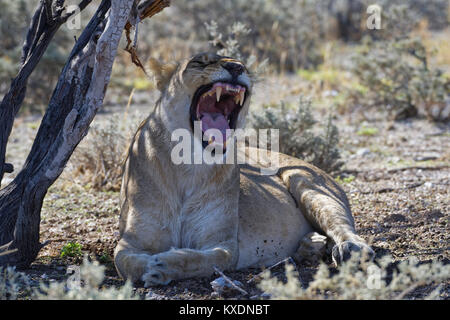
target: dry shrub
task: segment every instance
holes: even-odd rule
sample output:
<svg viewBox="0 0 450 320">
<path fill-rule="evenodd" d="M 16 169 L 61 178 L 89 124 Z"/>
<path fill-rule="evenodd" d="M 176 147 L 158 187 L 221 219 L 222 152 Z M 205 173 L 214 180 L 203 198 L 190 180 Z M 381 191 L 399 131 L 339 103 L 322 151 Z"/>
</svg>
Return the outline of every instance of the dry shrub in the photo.
<svg viewBox="0 0 450 320">
<path fill-rule="evenodd" d="M 316 166 L 329 173 L 335 173 L 342 167 L 343 163 L 340 159 L 340 152 L 337 146 L 339 139 L 338 129 L 332 122 L 331 116 L 325 125 L 321 126 L 315 119 L 311 111 L 311 101 L 301 96 L 296 109 L 289 108 L 283 103 L 278 106 L 265 108 L 263 113 L 252 113 L 249 120 L 250 126 L 256 129 L 269 129 L 267 128 L 279 129 L 280 141 L 280 152 L 296 157 L 300 158 Z M 318 133 L 319 129 L 323 129 L 322 133 Z"/>
<path fill-rule="evenodd" d="M 120 190 L 122 171 L 122 167 L 130 140 L 138 121 L 117 115 L 109 117 L 106 123 L 92 125 L 87 136 L 77 148 L 73 154 L 68 166 L 67 174 L 63 177 L 72 179 L 73 182 L 91 187 L 96 190 L 111 191 L 116 191 Z"/>
<path fill-rule="evenodd" d="M 398 263 L 393 269 L 392 258 L 386 255 L 373 263 L 360 263 L 360 257 L 357 253 L 337 269 L 338 273 L 332 274 L 325 263 L 321 263 L 312 281 L 307 285 L 301 283 L 298 274 L 290 263 L 286 267 L 287 282 L 283 282 L 271 276 L 270 271 L 265 271 L 264 279 L 259 285 L 261 289 L 270 295 L 272 299 L 307 299 L 374 300 L 409 299 L 414 298 L 414 290 L 427 285 L 431 285 L 435 288 L 427 295 L 425 299 L 441 299 L 442 288 L 450 278 L 450 265 L 434 260 L 428 263 L 420 263 L 414 256 Z"/>
<path fill-rule="evenodd" d="M 429 63 L 431 53 L 425 46 L 422 39 L 413 36 L 413 31 L 419 21 L 416 14 L 406 5 L 392 6 L 384 14 L 386 27 L 377 34 L 377 40 L 367 38 L 359 52 L 353 56 L 355 64 L 352 69 L 353 74 L 357 77 L 364 90 L 354 90 L 350 92 L 350 102 L 355 105 L 360 105 L 365 108 L 374 107 L 385 109 L 397 120 L 424 114 L 429 119 L 435 121 L 446 121 L 450 119 L 450 77 L 438 68 L 431 67 Z"/>
<path fill-rule="evenodd" d="M 23 273 L 16 271 L 15 267 L 0 267 L 0 300 L 12 300 L 17 299 L 21 292 L 26 291 L 29 287 L 29 280 L 27 276 Z"/>
<path fill-rule="evenodd" d="M 43 300 L 135 300 L 140 297 L 133 292 L 132 282 L 128 281 L 121 287 L 117 288 L 113 286 L 105 288 L 102 285 L 105 279 L 105 267 L 101 265 L 96 261 L 91 262 L 85 257 L 79 271 L 79 279 L 77 275 L 71 275 L 75 278 L 70 279 L 66 282 L 53 282 L 48 285 L 41 282 L 39 289 L 34 290 L 33 298 Z"/>
<path fill-rule="evenodd" d="M 198 1 L 181 1 L 174 3 L 172 8 L 164 12 L 152 21 L 151 32 L 146 33 L 146 41 L 149 45 L 149 51 L 142 49 L 142 53 L 152 51 L 152 55 L 162 58 L 168 58 L 177 59 L 180 52 L 185 57 L 201 50 L 222 49 L 223 45 L 217 42 L 217 47 L 212 48 L 207 44 L 212 38 L 210 32 L 204 25 L 214 20 L 220 32 L 229 33 L 230 21 L 248 26 L 249 31 L 239 42 L 240 50 L 246 58 L 253 55 L 261 62 L 268 58 L 275 69 L 283 71 L 293 71 L 300 67 L 307 68 L 312 68 L 321 63 L 322 59 L 320 48 L 327 24 L 327 1 L 299 0 L 284 0 L 275 2 L 263 0 L 248 1 L 242 0 L 217 1 L 213 0 L 200 0 Z M 162 46 L 170 39 L 170 47 Z M 168 52 L 174 56 L 168 57 Z M 178 50 L 181 45 L 183 50 Z"/>
</svg>

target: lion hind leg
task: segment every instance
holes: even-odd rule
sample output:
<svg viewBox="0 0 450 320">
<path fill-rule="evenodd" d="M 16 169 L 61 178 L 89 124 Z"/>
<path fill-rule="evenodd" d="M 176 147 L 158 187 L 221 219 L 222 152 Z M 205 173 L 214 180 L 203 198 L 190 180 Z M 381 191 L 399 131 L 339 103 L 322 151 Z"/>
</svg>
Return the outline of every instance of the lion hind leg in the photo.
<svg viewBox="0 0 450 320">
<path fill-rule="evenodd" d="M 335 245 L 332 251 L 332 258 L 336 265 L 340 264 L 351 256 L 352 252 L 363 252 L 368 258 L 372 258 L 374 254 L 373 250 L 366 244 L 365 240 L 356 234 L 354 222 L 348 201 L 344 193 L 335 183 L 332 179 L 322 172 L 316 169 L 305 167 L 305 169 L 290 169 L 281 172 L 281 177 L 287 186 L 290 192 L 297 202 L 303 213 L 306 218 L 316 230 L 326 235 L 334 241 Z"/>
</svg>

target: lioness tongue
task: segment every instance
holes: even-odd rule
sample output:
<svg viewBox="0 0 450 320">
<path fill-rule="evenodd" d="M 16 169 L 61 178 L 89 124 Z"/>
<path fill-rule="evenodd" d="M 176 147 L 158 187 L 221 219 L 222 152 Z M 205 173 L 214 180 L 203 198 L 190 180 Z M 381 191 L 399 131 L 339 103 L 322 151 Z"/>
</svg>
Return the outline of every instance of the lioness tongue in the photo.
<svg viewBox="0 0 450 320">
<path fill-rule="evenodd" d="M 226 130 L 230 128 L 227 120 L 223 114 L 219 113 L 205 113 L 201 119 L 202 125 L 202 131 L 204 132 L 209 129 L 214 128 L 219 130 L 222 134 L 222 142 L 226 142 Z"/>
</svg>

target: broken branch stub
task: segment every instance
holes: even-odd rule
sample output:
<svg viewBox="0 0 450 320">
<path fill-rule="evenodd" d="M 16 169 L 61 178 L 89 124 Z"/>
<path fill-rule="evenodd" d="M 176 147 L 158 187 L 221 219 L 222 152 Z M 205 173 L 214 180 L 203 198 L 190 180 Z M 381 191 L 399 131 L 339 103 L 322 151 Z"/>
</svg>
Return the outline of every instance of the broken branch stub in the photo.
<svg viewBox="0 0 450 320">
<path fill-rule="evenodd" d="M 131 61 L 137 66 L 146 74 L 146 71 L 144 66 L 140 60 L 137 54 L 138 25 L 143 19 L 149 18 L 162 11 L 166 7 L 170 6 L 170 0 L 147 0 L 140 4 L 133 7 L 130 13 L 130 17 L 128 21 L 125 26 L 125 31 L 127 43 L 125 50 L 130 53 Z M 135 34 L 133 42 L 131 36 L 131 30 L 133 26 L 135 29 Z"/>
</svg>

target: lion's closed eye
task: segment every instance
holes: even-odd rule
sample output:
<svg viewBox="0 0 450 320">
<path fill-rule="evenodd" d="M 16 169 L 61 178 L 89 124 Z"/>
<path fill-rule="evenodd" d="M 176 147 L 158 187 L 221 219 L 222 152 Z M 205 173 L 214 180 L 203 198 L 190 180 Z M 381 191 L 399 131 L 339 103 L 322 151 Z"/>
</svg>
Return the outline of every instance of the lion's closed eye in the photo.
<svg viewBox="0 0 450 320">
<path fill-rule="evenodd" d="M 207 63 L 206 63 L 202 60 L 193 60 L 195 61 L 191 61 L 188 63 L 188 67 L 197 68 L 204 68 L 209 64 Z"/>
</svg>

